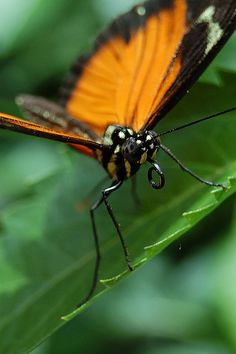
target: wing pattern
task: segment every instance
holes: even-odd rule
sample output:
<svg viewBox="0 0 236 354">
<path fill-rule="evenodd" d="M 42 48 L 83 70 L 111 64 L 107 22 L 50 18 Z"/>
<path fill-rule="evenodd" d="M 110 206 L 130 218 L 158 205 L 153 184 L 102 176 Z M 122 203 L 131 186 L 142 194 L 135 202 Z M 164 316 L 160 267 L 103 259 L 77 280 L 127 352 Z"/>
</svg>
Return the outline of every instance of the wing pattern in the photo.
<svg viewBox="0 0 236 354">
<path fill-rule="evenodd" d="M 97 142 L 88 139 L 83 137 L 76 134 L 61 132 L 63 131 L 51 129 L 47 127 L 28 121 L 3 113 L 0 113 L 0 126 L 2 129 L 6 129 L 26 134 L 50 139 L 63 142 L 69 144 L 85 153 L 86 154 L 95 157 L 94 151 L 102 148 L 102 145 Z"/>
<path fill-rule="evenodd" d="M 115 124 L 129 126 L 138 131 L 142 129 L 151 129 L 171 108 L 185 93 L 196 80 L 230 35 L 235 28 L 236 4 L 234 0 L 201 0 L 197 2 L 192 0 L 168 0 L 164 1 L 150 0 L 140 5 L 135 7 L 128 13 L 115 20 L 108 29 L 97 38 L 93 53 L 79 58 L 61 90 L 61 102 L 70 115 L 84 122 L 101 137 L 108 124 Z"/>
<path fill-rule="evenodd" d="M 0 127 L 65 142 L 86 154 L 95 157 L 94 151 L 107 148 L 102 143 L 102 137 L 108 125 L 114 124 L 132 127 L 136 131 L 153 128 L 158 122 L 177 102 L 197 79 L 236 28 L 236 4 L 235 0 L 149 0 L 135 7 L 131 11 L 115 20 L 96 40 L 94 51 L 89 55 L 79 57 L 61 90 L 60 105 L 54 103 L 42 98 L 26 95 L 21 96 L 18 101 L 26 114 L 34 123 L 22 120 L 3 113 L 0 114 Z"/>
</svg>

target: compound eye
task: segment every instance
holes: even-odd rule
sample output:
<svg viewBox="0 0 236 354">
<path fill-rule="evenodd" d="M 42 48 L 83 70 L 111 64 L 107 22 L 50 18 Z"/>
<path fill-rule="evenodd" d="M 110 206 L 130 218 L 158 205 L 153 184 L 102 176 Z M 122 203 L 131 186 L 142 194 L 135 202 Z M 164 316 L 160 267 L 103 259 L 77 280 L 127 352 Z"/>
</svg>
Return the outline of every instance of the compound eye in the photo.
<svg viewBox="0 0 236 354">
<path fill-rule="evenodd" d="M 127 150 L 130 152 L 128 153 L 132 153 L 137 149 L 137 145 L 135 141 L 135 140 L 133 141 L 129 141 L 127 148 Z"/>
<path fill-rule="evenodd" d="M 136 142 L 135 138 L 131 137 L 125 142 L 122 148 L 123 156 L 128 160 L 136 155 L 139 149 L 139 147 L 137 143 Z"/>
</svg>

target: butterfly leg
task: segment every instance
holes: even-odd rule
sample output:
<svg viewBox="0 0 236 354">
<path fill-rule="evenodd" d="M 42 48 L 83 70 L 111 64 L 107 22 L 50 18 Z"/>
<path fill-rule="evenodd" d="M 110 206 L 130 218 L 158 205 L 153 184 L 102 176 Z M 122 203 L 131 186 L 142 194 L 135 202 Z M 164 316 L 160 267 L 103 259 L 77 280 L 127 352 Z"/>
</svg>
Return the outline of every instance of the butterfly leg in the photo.
<svg viewBox="0 0 236 354">
<path fill-rule="evenodd" d="M 184 165 L 171 151 L 170 149 L 165 146 L 161 144 L 160 143 L 160 148 L 170 157 L 178 164 L 181 169 L 189 174 L 197 180 L 206 185 L 214 187 L 220 187 L 224 189 L 228 189 L 226 188 L 228 187 L 221 183 L 217 183 L 210 181 L 204 179 L 196 174 L 191 170 Z"/>
<path fill-rule="evenodd" d="M 96 258 L 94 271 L 93 276 L 91 287 L 84 299 L 76 306 L 79 307 L 85 304 L 92 296 L 95 292 L 98 280 L 98 276 L 100 265 L 101 255 L 99 242 L 96 225 L 95 220 L 95 210 L 104 202 L 107 208 L 109 214 L 118 233 L 124 252 L 126 261 L 128 266 L 130 270 L 133 270 L 129 260 L 128 250 L 123 237 L 120 230 L 120 227 L 115 218 L 113 214 L 112 209 L 110 205 L 107 200 L 107 199 L 110 194 L 121 186 L 122 182 L 118 181 L 119 182 L 114 182 L 111 186 L 103 191 L 101 196 L 90 209 L 90 214 L 92 225 L 96 254 Z"/>
<path fill-rule="evenodd" d="M 129 258 L 129 254 L 128 249 L 123 236 L 121 232 L 120 226 L 116 220 L 112 211 L 112 207 L 110 205 L 108 201 L 108 197 L 111 193 L 112 192 L 117 189 L 121 186 L 123 182 L 121 181 L 117 181 L 119 182 L 114 182 L 111 187 L 104 190 L 103 193 L 103 200 L 107 209 L 108 212 L 112 220 L 118 234 L 123 250 L 127 266 L 131 272 L 133 269 Z"/>
<path fill-rule="evenodd" d="M 96 254 L 95 268 L 94 269 L 92 283 L 90 289 L 85 297 L 77 306 L 77 308 L 81 307 L 83 305 L 91 298 L 94 293 L 95 292 L 98 280 L 98 276 L 100 264 L 101 256 L 99 241 L 96 227 L 94 213 L 95 211 L 103 201 L 103 197 L 101 197 L 101 198 L 97 200 L 95 204 L 91 207 L 90 211 L 90 215 L 91 219 L 93 232 L 94 242 Z"/>
</svg>

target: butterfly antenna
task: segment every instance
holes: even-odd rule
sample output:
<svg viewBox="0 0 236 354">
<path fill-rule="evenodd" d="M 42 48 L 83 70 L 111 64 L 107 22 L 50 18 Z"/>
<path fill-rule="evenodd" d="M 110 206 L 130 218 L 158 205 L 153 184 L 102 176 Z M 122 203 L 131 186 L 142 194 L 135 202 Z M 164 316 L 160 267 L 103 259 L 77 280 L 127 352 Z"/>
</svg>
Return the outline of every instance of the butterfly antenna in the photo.
<svg viewBox="0 0 236 354">
<path fill-rule="evenodd" d="M 228 109 L 224 111 L 219 112 L 205 117 L 191 122 L 171 129 L 160 133 L 157 135 L 160 136 L 165 135 L 171 133 L 185 128 L 199 123 L 216 117 L 223 115 L 227 113 L 229 113 L 236 110 L 236 107 L 235 107 Z"/>
</svg>

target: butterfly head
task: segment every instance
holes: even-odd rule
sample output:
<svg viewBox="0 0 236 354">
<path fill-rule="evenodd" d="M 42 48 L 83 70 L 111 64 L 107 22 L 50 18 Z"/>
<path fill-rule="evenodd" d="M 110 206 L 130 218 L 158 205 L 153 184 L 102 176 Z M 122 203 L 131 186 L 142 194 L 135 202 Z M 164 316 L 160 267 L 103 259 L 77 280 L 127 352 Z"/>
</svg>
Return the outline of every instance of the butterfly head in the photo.
<svg viewBox="0 0 236 354">
<path fill-rule="evenodd" d="M 121 148 L 121 151 L 124 158 L 132 164 L 133 163 L 141 165 L 146 162 L 147 159 L 151 159 L 155 158 L 160 142 L 158 137 L 156 133 L 152 131 L 144 131 L 144 132 L 136 134 L 126 139 Z"/>
<path fill-rule="evenodd" d="M 155 132 L 151 131 L 145 131 L 137 133 L 132 129 L 128 127 L 110 125 L 105 132 L 103 139 L 103 144 L 109 148 L 106 152 L 99 156 L 99 160 L 112 178 L 114 179 L 123 180 L 128 178 L 136 173 L 142 164 L 144 164 L 147 160 L 154 159 L 159 148 L 160 144 L 159 138 Z"/>
</svg>

